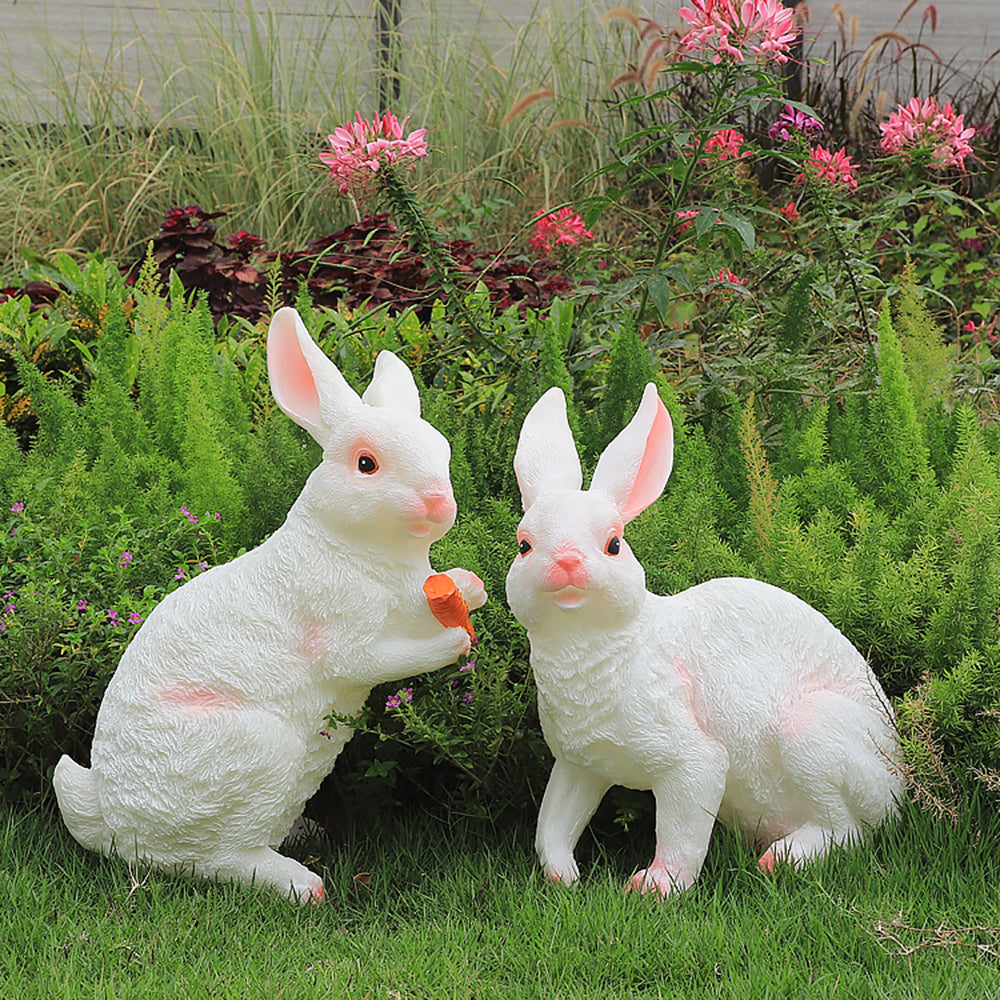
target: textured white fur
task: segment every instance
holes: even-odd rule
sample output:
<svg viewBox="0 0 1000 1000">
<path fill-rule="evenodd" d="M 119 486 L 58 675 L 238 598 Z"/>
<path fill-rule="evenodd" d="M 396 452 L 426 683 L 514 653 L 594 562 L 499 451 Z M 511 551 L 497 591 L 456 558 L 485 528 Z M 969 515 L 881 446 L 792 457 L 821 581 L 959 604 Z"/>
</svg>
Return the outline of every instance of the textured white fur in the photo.
<svg viewBox="0 0 1000 1000">
<path fill-rule="evenodd" d="M 650 867 L 634 875 L 630 887 L 667 893 L 689 886 L 701 871 L 715 818 L 740 829 L 766 849 L 760 863 L 767 870 L 779 859 L 799 863 L 853 840 L 892 813 L 904 787 L 894 764 L 898 749 L 891 707 L 861 654 L 823 615 L 790 593 L 751 579 L 716 579 L 667 598 L 646 591 L 644 571 L 622 537 L 623 525 L 660 494 L 671 469 L 672 437 L 668 414 L 651 383 L 633 420 L 603 453 L 589 491 L 580 491 L 580 468 L 560 389 L 549 390 L 526 416 L 514 462 L 526 512 L 517 532 L 521 549 L 506 578 L 510 609 L 528 631 L 542 727 L 555 761 L 539 814 L 535 848 L 550 879 L 572 884 L 579 875 L 573 852 L 582 831 L 611 785 L 653 790 L 656 806 L 656 853 Z M 607 551 L 612 536 L 621 540 L 618 555 Z"/>
<path fill-rule="evenodd" d="M 373 685 L 445 666 L 470 649 L 464 629 L 440 627 L 429 611 L 421 586 L 430 573 L 429 545 L 448 531 L 456 516 L 449 478 L 448 442 L 419 416 L 418 392 L 407 367 L 389 352 L 380 353 L 371 385 L 360 399 L 310 337 L 295 309 L 280 309 L 269 329 L 268 358 L 272 389 L 280 406 L 323 445 L 323 461 L 311 475 L 283 525 L 260 546 L 227 564 L 210 569 L 171 593 L 154 609 L 127 649 L 105 694 L 97 719 L 90 770 L 63 756 L 55 770 L 54 783 L 65 824 L 83 847 L 187 874 L 267 885 L 304 901 L 324 896 L 321 878 L 275 850 L 329 770 L 352 731 L 323 723 L 331 710 L 350 715 L 361 707 Z M 476 574 L 454 569 L 451 574 L 472 608 L 482 605 L 486 595 Z M 375 474 L 364 475 L 357 464 L 361 452 L 371 453 L 379 465 Z"/>
</svg>

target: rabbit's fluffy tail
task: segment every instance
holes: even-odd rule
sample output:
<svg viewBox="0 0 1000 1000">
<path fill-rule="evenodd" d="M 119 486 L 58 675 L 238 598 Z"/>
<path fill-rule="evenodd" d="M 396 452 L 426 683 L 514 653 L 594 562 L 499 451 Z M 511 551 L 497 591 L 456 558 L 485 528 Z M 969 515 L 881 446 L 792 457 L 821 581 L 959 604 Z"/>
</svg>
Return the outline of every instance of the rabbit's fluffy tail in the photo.
<svg viewBox="0 0 1000 1000">
<path fill-rule="evenodd" d="M 112 832 L 101 813 L 96 786 L 96 778 L 92 770 L 80 765 L 64 754 L 54 768 L 53 783 L 63 820 L 73 837 L 87 849 L 106 854 L 111 850 Z"/>
</svg>

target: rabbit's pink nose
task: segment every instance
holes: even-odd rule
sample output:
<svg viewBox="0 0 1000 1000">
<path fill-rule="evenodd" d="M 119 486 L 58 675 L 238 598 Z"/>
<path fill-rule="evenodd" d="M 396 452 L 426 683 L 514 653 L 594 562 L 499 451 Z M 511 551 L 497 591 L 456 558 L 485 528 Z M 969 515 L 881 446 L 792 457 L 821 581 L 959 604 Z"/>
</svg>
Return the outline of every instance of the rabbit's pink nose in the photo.
<svg viewBox="0 0 1000 1000">
<path fill-rule="evenodd" d="M 440 490 L 424 494 L 422 498 L 427 518 L 439 522 L 444 521 L 456 514 L 456 505 L 452 492 Z"/>
<path fill-rule="evenodd" d="M 563 548 L 553 554 L 552 563 L 546 576 L 546 586 L 550 589 L 557 590 L 570 586 L 583 589 L 588 585 L 588 576 L 582 554 L 574 548 Z"/>
<path fill-rule="evenodd" d="M 582 563 L 582 556 L 574 550 L 568 550 L 557 554 L 554 558 L 555 563 L 569 574 L 578 569 Z"/>
</svg>

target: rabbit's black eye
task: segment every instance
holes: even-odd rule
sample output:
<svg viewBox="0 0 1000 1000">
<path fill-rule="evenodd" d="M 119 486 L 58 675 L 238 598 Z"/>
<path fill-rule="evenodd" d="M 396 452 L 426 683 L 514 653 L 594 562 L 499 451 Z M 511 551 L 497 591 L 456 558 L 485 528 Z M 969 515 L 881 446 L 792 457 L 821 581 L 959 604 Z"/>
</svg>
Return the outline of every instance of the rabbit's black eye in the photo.
<svg viewBox="0 0 1000 1000">
<path fill-rule="evenodd" d="M 532 549 L 530 542 L 526 539 L 520 539 L 518 546 L 519 553 L 523 556 L 528 554 Z"/>
<path fill-rule="evenodd" d="M 612 555 L 619 555 L 621 548 L 621 542 L 619 536 L 612 536 L 607 543 L 606 550 L 607 554 Z"/>
<path fill-rule="evenodd" d="M 358 457 L 357 463 L 357 467 L 360 472 L 367 475 L 375 473 L 378 468 L 378 464 L 373 456 L 367 454 L 363 454 Z"/>
</svg>

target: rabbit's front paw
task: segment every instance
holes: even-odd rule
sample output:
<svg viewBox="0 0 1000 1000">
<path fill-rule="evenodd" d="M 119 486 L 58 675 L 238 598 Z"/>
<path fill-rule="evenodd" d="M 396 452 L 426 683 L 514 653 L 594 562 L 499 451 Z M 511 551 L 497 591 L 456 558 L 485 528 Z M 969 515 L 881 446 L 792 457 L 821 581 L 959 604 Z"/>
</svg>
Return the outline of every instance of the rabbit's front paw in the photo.
<svg viewBox="0 0 1000 1000">
<path fill-rule="evenodd" d="M 460 657 L 468 655 L 471 649 L 471 639 L 468 633 L 462 628 L 451 628 L 447 630 L 447 635 L 452 644 L 453 651 L 451 658 L 448 662 L 456 662 Z"/>
<path fill-rule="evenodd" d="M 649 869 L 641 870 L 632 876 L 626 887 L 627 891 L 635 891 L 645 894 L 652 891 L 656 891 L 664 898 L 685 886 L 678 874 L 661 865 L 654 863 Z"/>
<path fill-rule="evenodd" d="M 488 598 L 483 581 L 474 572 L 461 568 L 453 568 L 446 572 L 458 588 L 470 610 L 474 610 L 483 606 Z"/>
<path fill-rule="evenodd" d="M 573 860 L 566 864 L 557 866 L 553 865 L 545 865 L 545 872 L 547 880 L 554 884 L 561 884 L 569 886 L 574 884 L 578 881 L 579 873 L 577 866 Z"/>
</svg>

